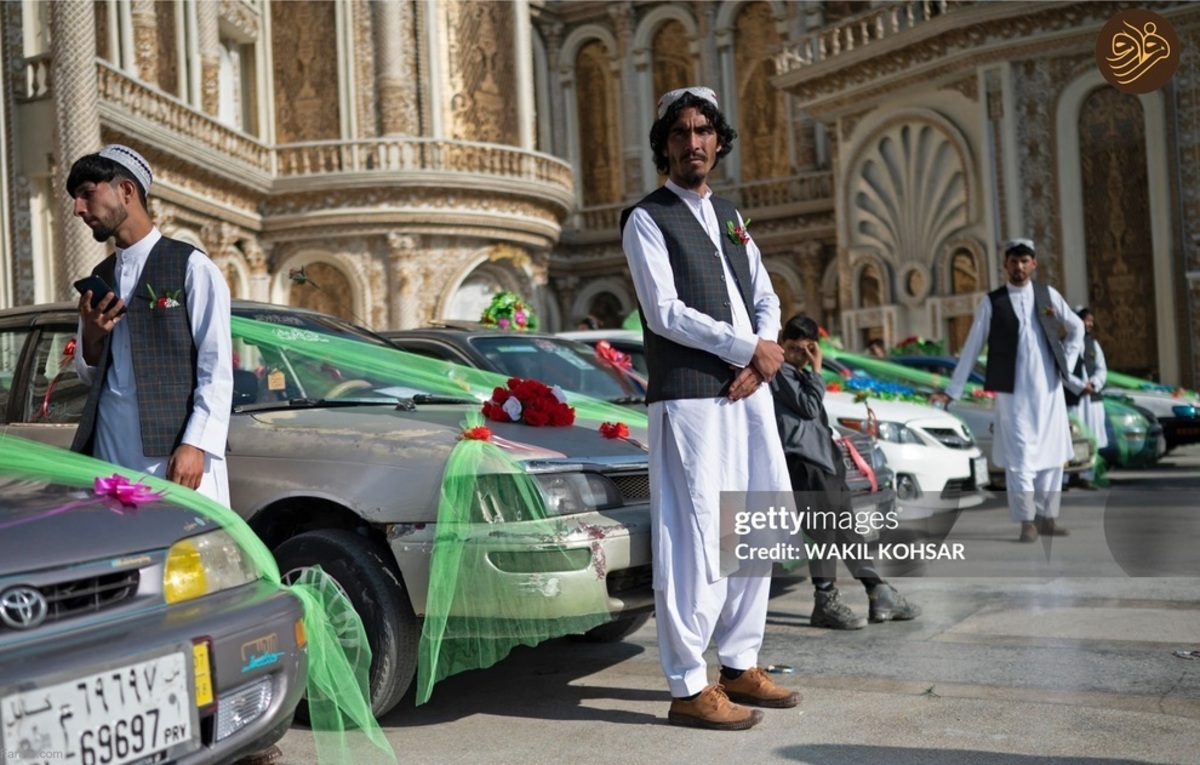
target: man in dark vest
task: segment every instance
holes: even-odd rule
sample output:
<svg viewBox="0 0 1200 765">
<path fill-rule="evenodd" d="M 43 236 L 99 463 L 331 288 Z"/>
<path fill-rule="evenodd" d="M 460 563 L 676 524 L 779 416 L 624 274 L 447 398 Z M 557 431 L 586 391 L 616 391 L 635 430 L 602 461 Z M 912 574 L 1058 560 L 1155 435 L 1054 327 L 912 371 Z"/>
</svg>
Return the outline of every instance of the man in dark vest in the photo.
<svg viewBox="0 0 1200 765">
<path fill-rule="evenodd" d="M 746 565 L 728 555 L 729 526 L 721 518 L 721 492 L 789 492 L 789 478 L 774 420 L 773 400 L 768 386 L 784 358 L 776 339 L 780 326 L 780 308 L 759 252 L 734 204 L 714 196 L 706 182 L 718 159 L 728 154 L 737 135 L 719 110 L 715 93 L 707 87 L 688 87 L 662 96 L 649 140 L 656 167 L 668 182 L 621 215 L 622 241 L 636 290 L 645 336 L 649 378 L 648 389 L 654 577 L 660 658 L 673 698 L 667 719 L 674 724 L 724 730 L 743 730 L 760 722 L 763 713 L 747 706 L 792 707 L 799 703 L 799 694 L 776 685 L 757 663 L 765 626 L 771 565 Z M 721 667 L 717 683 L 710 685 L 703 653 L 714 638 Z"/>
<path fill-rule="evenodd" d="M 84 292 L 79 302 L 80 328 L 75 362 L 80 378 L 92 386 L 72 449 L 195 489 L 228 507 L 229 502 L 225 455 L 233 387 L 229 289 L 220 271 L 209 257 L 189 244 L 164 237 L 150 220 L 146 199 L 154 176 L 144 156 L 126 146 L 109 145 L 73 163 L 65 188 L 74 201 L 74 214 L 90 227 L 97 242 L 113 239 L 116 249 L 92 271 L 109 288 L 103 296 Z"/>
<path fill-rule="evenodd" d="M 1095 447 L 1097 451 L 1108 446 L 1105 411 L 1101 392 L 1106 384 L 1107 368 L 1103 350 L 1094 335 L 1094 319 L 1091 310 L 1082 306 L 1077 308 L 1076 313 L 1086 326 L 1083 349 L 1065 388 L 1065 395 L 1068 411 L 1078 417 L 1091 432 L 1095 440 Z M 1078 486 L 1085 489 L 1095 489 L 1095 470 L 1089 469 L 1081 474 Z M 1078 394 L 1073 392 L 1072 388 L 1080 390 Z"/>
<path fill-rule="evenodd" d="M 993 462 L 1006 470 L 1007 494 L 1012 520 L 1021 524 L 1020 542 L 1033 542 L 1039 535 L 1065 535 L 1067 531 L 1055 523 L 1059 513 L 1063 467 L 1073 455 L 1063 384 L 1080 352 L 1084 333 L 1083 324 L 1056 290 L 1032 278 L 1037 265 L 1034 243 L 1028 239 L 1014 239 L 1004 246 L 1004 266 L 1009 282 L 983 298 L 976 310 L 975 318 L 951 382 L 944 394 L 935 394 L 935 400 L 958 399 L 985 343 L 987 347 L 986 389 L 996 394 Z"/>
</svg>

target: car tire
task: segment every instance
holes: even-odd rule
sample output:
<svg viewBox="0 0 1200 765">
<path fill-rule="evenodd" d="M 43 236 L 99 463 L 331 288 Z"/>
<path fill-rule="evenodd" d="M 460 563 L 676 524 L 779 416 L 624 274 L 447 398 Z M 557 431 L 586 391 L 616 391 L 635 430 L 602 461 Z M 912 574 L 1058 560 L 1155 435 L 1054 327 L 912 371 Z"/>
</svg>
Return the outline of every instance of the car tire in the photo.
<svg viewBox="0 0 1200 765">
<path fill-rule="evenodd" d="M 620 641 L 637 631 L 647 623 L 651 615 L 649 612 L 628 617 L 621 618 L 599 625 L 582 634 L 572 635 L 567 637 L 578 642 L 597 643 L 612 643 Z"/>
<path fill-rule="evenodd" d="M 335 580 L 348 597 L 361 618 L 372 653 L 369 680 L 372 710 L 377 719 L 398 705 L 415 676 L 420 628 L 391 552 L 382 545 L 352 531 L 337 529 L 328 529 L 304 533 L 287 540 L 273 551 L 282 574 L 316 565 Z M 296 712 L 296 719 L 305 724 L 310 723 L 307 703 L 302 701 Z"/>
</svg>

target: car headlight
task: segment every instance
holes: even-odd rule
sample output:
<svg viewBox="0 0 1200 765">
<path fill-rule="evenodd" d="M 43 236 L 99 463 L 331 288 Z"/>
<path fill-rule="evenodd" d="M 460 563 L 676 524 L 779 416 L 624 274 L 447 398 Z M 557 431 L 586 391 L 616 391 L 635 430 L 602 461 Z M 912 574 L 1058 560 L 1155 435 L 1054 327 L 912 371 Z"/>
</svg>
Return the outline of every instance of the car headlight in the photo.
<svg viewBox="0 0 1200 765">
<path fill-rule="evenodd" d="M 902 423 L 882 421 L 878 423 L 878 438 L 894 443 L 923 444 L 925 443 L 915 432 Z"/>
<path fill-rule="evenodd" d="M 886 457 L 882 449 L 877 446 L 873 446 L 871 454 L 871 463 L 873 468 L 877 469 L 887 467 L 887 462 Z"/>
<path fill-rule="evenodd" d="M 541 473 L 535 475 L 550 515 L 563 515 L 618 507 L 623 504 L 621 493 L 613 482 L 606 477 L 595 473 L 571 472 L 573 473 Z"/>
<path fill-rule="evenodd" d="M 252 582 L 260 578 L 260 573 L 250 558 L 225 530 L 219 529 L 178 541 L 169 549 L 163 575 L 163 592 L 167 603 L 178 603 Z"/>
</svg>

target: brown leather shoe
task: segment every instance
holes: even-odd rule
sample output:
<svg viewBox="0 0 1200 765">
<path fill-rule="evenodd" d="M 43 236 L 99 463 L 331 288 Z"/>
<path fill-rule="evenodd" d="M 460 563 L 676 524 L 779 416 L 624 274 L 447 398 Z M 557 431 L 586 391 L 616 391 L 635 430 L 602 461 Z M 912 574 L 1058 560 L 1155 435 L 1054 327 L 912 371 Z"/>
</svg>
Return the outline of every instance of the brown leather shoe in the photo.
<svg viewBox="0 0 1200 765">
<path fill-rule="evenodd" d="M 1042 536 L 1067 536 L 1069 533 L 1067 529 L 1056 526 L 1055 519 L 1044 517 L 1038 517 L 1037 521 L 1038 531 Z"/>
<path fill-rule="evenodd" d="M 737 679 L 730 680 L 721 675 L 718 682 L 730 699 L 738 703 L 770 708 L 788 708 L 797 706 L 801 700 L 801 694 L 777 685 L 764 670 L 758 667 L 753 667 L 744 671 Z"/>
<path fill-rule="evenodd" d="M 1036 541 L 1039 535 L 1037 526 L 1032 522 L 1026 521 L 1021 523 L 1021 529 L 1018 542 L 1029 543 Z"/>
<path fill-rule="evenodd" d="M 673 698 L 667 720 L 675 725 L 728 731 L 748 729 L 761 722 L 764 714 L 760 711 L 731 703 L 724 690 L 718 685 L 709 685 L 697 697 L 691 700 Z"/>
</svg>

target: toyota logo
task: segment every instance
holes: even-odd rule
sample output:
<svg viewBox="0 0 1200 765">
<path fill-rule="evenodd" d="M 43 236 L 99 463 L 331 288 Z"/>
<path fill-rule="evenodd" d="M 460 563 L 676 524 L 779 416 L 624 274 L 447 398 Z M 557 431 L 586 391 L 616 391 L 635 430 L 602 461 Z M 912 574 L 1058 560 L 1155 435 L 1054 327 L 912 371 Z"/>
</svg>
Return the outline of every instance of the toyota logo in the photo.
<svg viewBox="0 0 1200 765">
<path fill-rule="evenodd" d="M 46 618 L 48 611 L 47 602 L 39 590 L 26 586 L 17 586 L 0 593 L 0 620 L 7 626 L 14 629 L 31 629 L 40 625 Z"/>
</svg>

